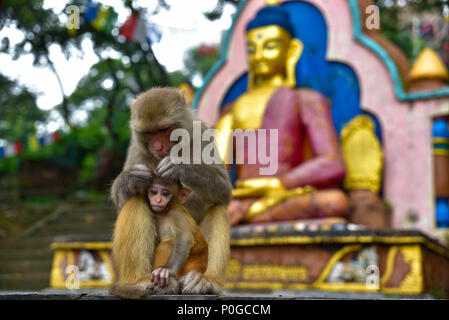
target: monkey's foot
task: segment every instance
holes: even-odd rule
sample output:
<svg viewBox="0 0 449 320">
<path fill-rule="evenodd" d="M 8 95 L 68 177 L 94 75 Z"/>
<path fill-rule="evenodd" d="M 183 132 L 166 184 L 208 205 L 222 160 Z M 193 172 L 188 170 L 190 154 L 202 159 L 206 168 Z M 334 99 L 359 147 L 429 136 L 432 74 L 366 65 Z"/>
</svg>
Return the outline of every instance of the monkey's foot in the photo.
<svg viewBox="0 0 449 320">
<path fill-rule="evenodd" d="M 147 294 L 158 295 L 159 295 L 180 294 L 180 285 L 178 281 L 173 277 L 169 277 L 169 282 L 167 286 L 162 287 L 153 283 L 148 284 L 146 288 L 147 292 Z"/>
<path fill-rule="evenodd" d="M 110 294 L 118 296 L 125 299 L 138 299 L 150 293 L 148 292 L 147 287 L 147 282 L 145 281 L 146 282 L 141 282 L 136 284 L 120 283 L 116 283 L 112 284 L 109 288 L 109 292 Z"/>
<path fill-rule="evenodd" d="M 214 294 L 218 295 L 222 294 L 223 290 L 223 286 L 220 281 L 214 278 L 205 275 L 196 271 L 192 271 L 180 279 L 180 283 L 182 287 L 181 294 L 190 294 L 194 295 L 201 294 Z"/>
</svg>

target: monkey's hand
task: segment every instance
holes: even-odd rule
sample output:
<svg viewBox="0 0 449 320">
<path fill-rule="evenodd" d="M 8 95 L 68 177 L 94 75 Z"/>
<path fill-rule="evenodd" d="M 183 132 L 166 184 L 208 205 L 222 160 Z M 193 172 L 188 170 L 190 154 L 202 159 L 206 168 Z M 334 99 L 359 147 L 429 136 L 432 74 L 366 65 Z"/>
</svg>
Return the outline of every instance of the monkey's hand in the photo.
<svg viewBox="0 0 449 320">
<path fill-rule="evenodd" d="M 151 277 L 151 281 L 156 285 L 162 287 L 164 287 L 168 285 L 170 276 L 174 277 L 175 276 L 171 274 L 169 268 L 159 267 L 152 272 Z"/>
<path fill-rule="evenodd" d="M 165 179 L 167 179 L 173 181 L 181 180 L 183 175 L 183 171 L 184 165 L 182 164 L 176 164 L 176 165 L 171 161 L 170 156 L 168 156 L 161 160 L 156 169 L 156 174 Z"/>
<path fill-rule="evenodd" d="M 112 199 L 117 208 L 121 208 L 128 198 L 138 194 L 144 194 L 151 185 L 153 178 L 152 174 L 146 166 L 142 164 L 135 164 L 131 169 L 125 170 L 117 177 L 113 184 L 112 189 Z"/>
<path fill-rule="evenodd" d="M 152 273 L 151 277 L 152 285 L 150 285 L 146 288 L 153 294 L 161 295 L 164 294 L 175 294 L 179 293 L 180 289 L 179 282 L 176 280 L 174 275 L 167 268 L 162 267 L 155 269 Z"/>
</svg>

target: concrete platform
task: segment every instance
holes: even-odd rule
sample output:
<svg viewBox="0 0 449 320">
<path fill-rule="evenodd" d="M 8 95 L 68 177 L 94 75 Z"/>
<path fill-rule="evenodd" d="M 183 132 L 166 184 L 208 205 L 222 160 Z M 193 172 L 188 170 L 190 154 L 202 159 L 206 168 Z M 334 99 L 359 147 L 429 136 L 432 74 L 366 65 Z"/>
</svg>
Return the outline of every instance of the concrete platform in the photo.
<svg viewBox="0 0 449 320">
<path fill-rule="evenodd" d="M 267 293 L 233 292 L 225 292 L 225 295 L 220 296 L 212 295 L 183 295 L 145 296 L 142 300 L 195 300 L 210 301 L 249 300 L 346 300 L 435 300 L 432 296 L 427 294 L 410 296 L 386 295 L 379 293 L 363 293 L 341 292 L 305 291 L 277 291 L 279 292 Z M 40 291 L 0 291 L 0 300 L 121 300 L 120 298 L 109 294 L 106 289 L 57 290 L 48 289 Z"/>
</svg>

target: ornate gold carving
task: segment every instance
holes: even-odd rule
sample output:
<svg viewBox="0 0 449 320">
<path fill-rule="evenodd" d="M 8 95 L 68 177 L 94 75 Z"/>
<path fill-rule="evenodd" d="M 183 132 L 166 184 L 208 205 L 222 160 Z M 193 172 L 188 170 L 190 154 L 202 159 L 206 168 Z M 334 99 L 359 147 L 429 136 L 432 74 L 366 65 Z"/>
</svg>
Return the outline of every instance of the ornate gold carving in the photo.
<svg viewBox="0 0 449 320">
<path fill-rule="evenodd" d="M 87 280 L 79 281 L 80 288 L 101 287 L 107 287 L 111 285 L 115 278 L 115 273 L 113 268 L 111 259 L 105 249 L 105 244 L 112 245 L 110 242 L 102 242 L 96 243 L 92 242 L 88 243 L 78 242 L 73 242 L 69 243 L 56 243 L 52 244 L 52 248 L 57 248 L 54 255 L 50 278 L 50 286 L 53 288 L 60 288 L 67 289 L 66 280 L 66 270 L 63 269 L 61 265 L 64 260 L 67 259 L 67 266 L 74 265 L 75 262 L 74 249 L 98 250 L 97 252 L 106 266 L 111 277 L 111 281 L 99 280 Z"/>
<path fill-rule="evenodd" d="M 216 130 L 214 135 L 214 139 L 220 156 L 224 164 L 225 163 L 230 163 L 230 161 L 226 161 L 228 156 L 230 153 L 231 139 L 233 124 L 233 115 L 231 111 L 218 120 L 216 124 Z M 233 159 L 228 159 L 231 160 Z"/>
<path fill-rule="evenodd" d="M 343 155 L 344 155 L 347 171 L 344 183 L 344 187 L 349 190 L 354 189 L 368 189 L 376 193 L 380 191 L 382 170 L 383 164 L 383 155 L 381 146 L 374 132 L 374 124 L 370 117 L 365 115 L 361 115 L 356 117 L 344 127 L 341 133 Z"/>
<path fill-rule="evenodd" d="M 272 6 L 279 5 L 280 3 L 280 1 L 278 0 L 266 0 L 266 5 L 268 6 Z"/>
<path fill-rule="evenodd" d="M 448 70 L 436 52 L 429 48 L 425 48 L 420 54 L 413 65 L 410 74 L 411 80 L 430 79 L 438 79 L 449 80 L 449 75 Z"/>
<path fill-rule="evenodd" d="M 290 190 L 278 192 L 270 193 L 266 194 L 263 199 L 257 201 L 252 204 L 245 216 L 244 220 L 247 220 L 256 216 L 264 212 L 278 204 L 287 200 L 293 198 L 314 192 L 315 190 L 312 186 L 307 186 L 303 188 L 300 187 Z"/>
</svg>

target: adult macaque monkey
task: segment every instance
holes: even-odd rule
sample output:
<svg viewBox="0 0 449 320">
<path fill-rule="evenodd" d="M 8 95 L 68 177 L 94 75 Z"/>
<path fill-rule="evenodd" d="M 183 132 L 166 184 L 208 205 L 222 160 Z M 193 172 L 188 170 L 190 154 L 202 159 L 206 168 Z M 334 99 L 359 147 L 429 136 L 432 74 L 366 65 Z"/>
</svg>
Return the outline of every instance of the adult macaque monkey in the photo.
<svg viewBox="0 0 449 320">
<path fill-rule="evenodd" d="M 171 131 L 180 127 L 189 131 L 191 151 L 193 144 L 193 116 L 181 91 L 173 88 L 154 88 L 144 93 L 140 94 L 132 104 L 130 125 L 132 136 L 124 168 L 112 185 L 111 198 L 119 211 L 128 199 L 135 199 L 132 210 L 121 211 L 117 219 L 113 239 L 113 252 L 119 273 L 118 281 L 111 289 L 121 287 L 126 288 L 129 297 L 137 296 L 132 293 L 135 289 L 140 296 L 151 281 L 152 262 L 157 241 L 157 230 L 154 216 L 144 196 L 152 181 L 152 175 L 148 167 L 153 168 L 160 177 L 179 181 L 192 191 L 185 205 L 192 216 L 198 224 L 208 243 L 208 260 L 207 269 L 204 275 L 193 271 L 185 278 L 182 293 L 189 294 L 221 293 L 223 286 L 223 278 L 229 257 L 230 243 L 230 226 L 226 208 L 231 199 L 231 184 L 226 170 L 223 164 L 191 164 L 172 164 L 169 154 L 175 142 L 170 140 Z M 211 142 L 201 141 L 202 147 Z M 202 122 L 201 129 L 205 131 L 206 127 Z"/>
<path fill-rule="evenodd" d="M 182 280 L 192 271 L 203 273 L 206 271 L 208 256 L 208 251 L 207 243 L 197 224 L 187 210 L 183 205 L 187 201 L 190 190 L 184 187 L 178 182 L 171 182 L 157 177 L 153 177 L 153 184 L 148 190 L 147 194 L 150 207 L 152 211 L 156 216 L 159 242 L 157 246 L 153 262 L 153 268 L 155 268 L 151 275 L 152 284 L 148 288 L 152 293 L 159 294 L 174 294 L 179 293 L 183 286 Z M 181 278 L 181 283 L 176 280 Z"/>
</svg>

